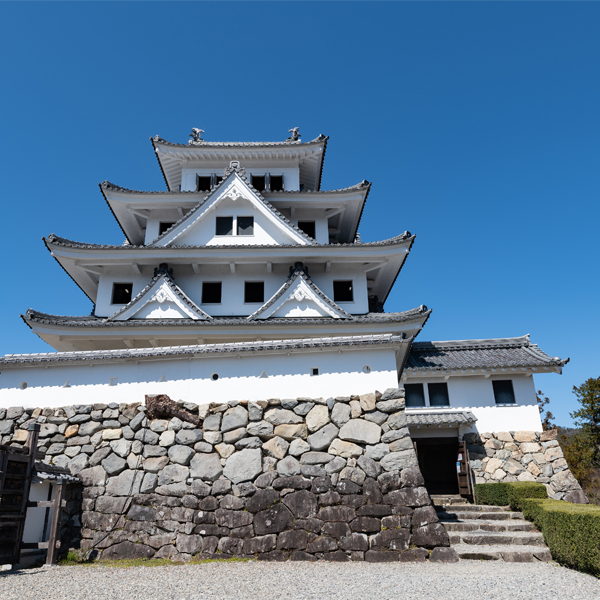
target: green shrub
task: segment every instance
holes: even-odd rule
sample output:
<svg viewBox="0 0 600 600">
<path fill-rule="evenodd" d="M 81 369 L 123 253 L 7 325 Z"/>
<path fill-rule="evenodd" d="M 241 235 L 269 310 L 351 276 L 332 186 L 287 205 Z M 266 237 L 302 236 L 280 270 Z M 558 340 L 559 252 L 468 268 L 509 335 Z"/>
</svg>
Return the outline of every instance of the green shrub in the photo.
<svg viewBox="0 0 600 600">
<path fill-rule="evenodd" d="M 525 518 L 533 522 L 544 535 L 544 539 L 556 561 L 564 565 L 599 576 L 600 572 L 600 506 L 575 504 L 567 502 L 554 500 L 544 500 L 531 498 L 522 500 L 522 508 Z"/>
<path fill-rule="evenodd" d="M 475 499 L 477 504 L 503 506 L 510 505 L 512 510 L 520 510 L 522 500 L 526 498 L 539 498 L 544 499 L 548 498 L 546 489 L 543 484 L 534 482 L 510 482 L 506 483 L 475 484 Z"/>
</svg>

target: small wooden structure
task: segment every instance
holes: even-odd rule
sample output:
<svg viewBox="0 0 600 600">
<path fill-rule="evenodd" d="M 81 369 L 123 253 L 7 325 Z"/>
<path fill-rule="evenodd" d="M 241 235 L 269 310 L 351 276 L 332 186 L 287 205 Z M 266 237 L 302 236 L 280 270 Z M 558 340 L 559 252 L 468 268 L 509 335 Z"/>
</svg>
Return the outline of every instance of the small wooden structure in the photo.
<svg viewBox="0 0 600 600">
<path fill-rule="evenodd" d="M 0 445 L 0 564 L 9 564 L 14 565 L 19 563 L 22 550 L 30 549 L 47 550 L 46 565 L 55 564 L 60 542 L 59 538 L 61 513 L 66 504 L 64 500 L 64 490 L 67 480 L 75 479 L 65 472 L 63 477 L 60 476 L 64 470 L 40 462 L 36 462 L 36 458 L 43 458 L 43 454 L 37 452 L 37 447 L 40 425 L 35 423 L 29 425 L 27 441 L 24 447 Z M 23 538 L 28 507 L 46 508 L 46 521 L 51 507 L 52 509 L 48 541 L 23 543 Z M 49 473 L 56 485 L 54 498 L 46 501 L 29 501 L 32 480 L 39 475 L 47 477 Z"/>
<path fill-rule="evenodd" d="M 459 493 L 462 497 L 470 498 L 473 494 L 469 456 L 466 442 L 460 441 L 458 446 L 457 463 L 457 473 Z"/>
</svg>

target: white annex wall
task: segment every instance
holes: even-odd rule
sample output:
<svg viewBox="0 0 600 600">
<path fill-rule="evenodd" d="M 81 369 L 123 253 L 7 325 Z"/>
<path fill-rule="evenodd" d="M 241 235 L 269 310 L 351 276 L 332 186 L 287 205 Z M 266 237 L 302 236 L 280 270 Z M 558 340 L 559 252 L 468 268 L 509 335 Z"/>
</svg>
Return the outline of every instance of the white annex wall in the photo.
<svg viewBox="0 0 600 600">
<path fill-rule="evenodd" d="M 358 351 L 345 350 L 341 352 L 337 350 L 292 354 L 259 354 L 251 356 L 237 356 L 141 360 L 137 362 L 104 363 L 4 369 L 0 377 L 0 407 L 20 406 L 29 407 L 57 407 L 78 404 L 118 402 L 122 403 L 143 402 L 146 394 L 167 394 L 173 399 L 193 402 L 199 404 L 232 400 L 256 400 L 274 397 L 325 397 L 367 393 L 397 386 L 396 362 L 394 349 L 362 349 Z M 311 368 L 319 368 L 319 376 L 311 376 Z M 362 369 L 368 364 L 372 371 L 366 374 Z M 219 373 L 217 382 L 211 379 L 212 373 Z M 26 389 L 18 388 L 23 381 L 27 383 Z M 260 377 L 264 370 L 268 377 Z"/>
<path fill-rule="evenodd" d="M 447 382 L 450 407 L 432 407 L 430 411 L 461 410 L 470 410 L 478 420 L 472 430 L 483 432 L 514 431 L 518 430 L 535 431 L 542 431 L 541 422 L 537 405 L 533 376 L 522 374 L 488 377 L 480 376 L 450 377 Z M 493 391 L 492 380 L 507 379 L 512 380 L 515 397 L 515 405 L 496 405 Z M 402 387 L 407 383 L 423 383 L 427 396 L 427 383 L 444 382 L 444 377 L 437 377 L 417 378 L 411 377 L 406 381 L 402 382 Z M 414 409 L 414 412 L 428 412 L 424 409 Z"/>
</svg>

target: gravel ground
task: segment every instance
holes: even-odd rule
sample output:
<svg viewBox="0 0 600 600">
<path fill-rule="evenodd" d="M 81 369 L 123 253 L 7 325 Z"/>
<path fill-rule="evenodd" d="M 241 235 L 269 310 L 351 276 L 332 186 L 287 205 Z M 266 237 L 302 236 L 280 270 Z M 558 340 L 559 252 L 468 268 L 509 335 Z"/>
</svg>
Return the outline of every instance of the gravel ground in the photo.
<svg viewBox="0 0 600 600">
<path fill-rule="evenodd" d="M 518 600 L 591 599 L 600 598 L 600 580 L 550 563 L 525 564 L 466 561 L 455 564 L 289 563 L 266 563 L 260 562 L 230 563 L 224 562 L 179 566 L 118 568 L 104 567 L 57 567 L 0 574 L 0 600 L 7 600 L 222 600 L 271 600 L 275 599 L 298 600 L 404 600 L 433 598 L 437 600 Z"/>
</svg>

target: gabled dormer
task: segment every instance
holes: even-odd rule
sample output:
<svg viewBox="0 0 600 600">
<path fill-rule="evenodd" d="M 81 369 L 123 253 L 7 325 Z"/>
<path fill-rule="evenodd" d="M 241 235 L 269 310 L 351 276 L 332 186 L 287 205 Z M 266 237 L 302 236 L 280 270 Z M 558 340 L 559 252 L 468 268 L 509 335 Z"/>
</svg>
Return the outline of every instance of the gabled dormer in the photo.
<svg viewBox="0 0 600 600">
<path fill-rule="evenodd" d="M 248 320 L 264 320 L 270 318 L 319 318 L 352 319 L 352 316 L 328 298 L 310 279 L 308 275 L 308 268 L 298 261 L 294 267 L 290 267 L 290 271 L 287 282 L 258 310 L 248 317 Z"/>
<path fill-rule="evenodd" d="M 207 320 L 212 318 L 196 305 L 181 289 L 174 281 L 172 276 L 173 270 L 163 263 L 155 270 L 153 279 L 140 293 L 112 316 L 108 321 L 126 321 L 130 319 L 180 319 Z"/>
<path fill-rule="evenodd" d="M 225 172 L 224 178 L 208 196 L 186 215 L 150 244 L 151 247 L 188 246 L 301 245 L 313 245 L 315 240 L 293 224 L 268 202 L 264 198 L 259 192 L 250 185 L 246 177 L 244 168 L 233 160 L 230 166 Z"/>
</svg>

